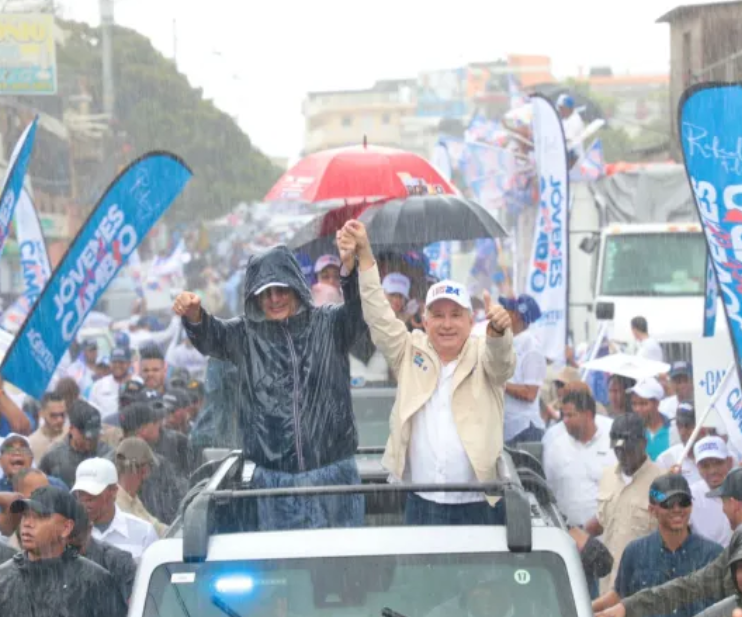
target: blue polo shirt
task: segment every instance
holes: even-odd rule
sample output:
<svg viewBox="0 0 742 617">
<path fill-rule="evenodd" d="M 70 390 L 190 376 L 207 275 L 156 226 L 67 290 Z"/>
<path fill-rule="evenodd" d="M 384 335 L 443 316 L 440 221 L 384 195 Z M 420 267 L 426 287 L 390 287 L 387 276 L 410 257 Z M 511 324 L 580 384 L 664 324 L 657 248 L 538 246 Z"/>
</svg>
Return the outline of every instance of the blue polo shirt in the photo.
<svg viewBox="0 0 742 617">
<path fill-rule="evenodd" d="M 642 590 L 658 586 L 676 578 L 684 576 L 704 567 L 716 558 L 723 550 L 721 546 L 697 534 L 691 532 L 684 543 L 674 553 L 665 547 L 659 531 L 655 532 L 633 541 L 628 544 L 622 556 L 614 586 L 615 590 L 621 598 L 626 598 Z M 692 617 L 715 602 L 697 600 L 672 613 L 672 617 Z"/>
</svg>

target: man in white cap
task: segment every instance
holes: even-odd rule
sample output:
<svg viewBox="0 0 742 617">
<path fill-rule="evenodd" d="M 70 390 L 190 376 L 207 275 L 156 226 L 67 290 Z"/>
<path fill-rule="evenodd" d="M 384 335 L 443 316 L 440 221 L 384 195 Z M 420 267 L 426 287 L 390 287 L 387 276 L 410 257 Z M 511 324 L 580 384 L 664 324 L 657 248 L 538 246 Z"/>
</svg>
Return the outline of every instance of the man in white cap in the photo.
<svg viewBox="0 0 742 617">
<path fill-rule="evenodd" d="M 635 385 L 630 391 L 632 396 L 631 401 L 633 412 L 640 416 L 645 426 L 647 434 L 647 453 L 652 461 L 656 461 L 660 455 L 670 448 L 670 422 L 659 412 L 659 406 L 665 395 L 664 390 L 658 380 L 652 377 L 644 379 Z"/>
<path fill-rule="evenodd" d="M 466 287 L 453 281 L 443 281 L 431 286 L 426 298 L 425 331 L 409 332 L 404 322 L 397 317 L 386 297 L 364 225 L 358 221 L 350 221 L 343 228 L 339 240 L 341 250 L 354 251 L 358 258 L 359 279 L 364 318 L 369 327 L 374 344 L 381 350 L 399 382 L 390 423 L 391 432 L 382 462 L 394 479 L 417 483 L 489 482 L 497 479 L 496 462 L 503 448 L 503 387 L 513 374 L 515 363 L 510 317 L 502 307 L 492 304 L 488 294 L 485 299 L 488 328 L 485 337 L 470 337 L 474 321 L 470 297 Z M 499 509 L 490 508 L 483 494 L 438 492 L 407 495 L 405 522 L 413 525 L 458 524 L 488 524 L 502 522 Z"/>
<path fill-rule="evenodd" d="M 76 482 L 72 489 L 77 499 L 85 508 L 94 526 L 92 534 L 94 539 L 106 542 L 130 553 L 137 563 L 146 549 L 159 538 L 152 524 L 122 511 L 116 504 L 119 478 L 115 465 L 109 460 L 101 458 L 93 458 L 81 462 L 76 471 Z"/>
<path fill-rule="evenodd" d="M 726 476 L 733 466 L 733 460 L 729 453 L 727 445 L 720 436 L 708 436 L 696 442 L 693 449 L 694 458 L 702 479 L 691 485 L 694 505 L 690 521 L 693 528 L 696 532 L 727 547 L 732 535 L 732 530 L 723 509 L 722 498 L 708 495 L 710 491 L 714 491 L 721 487 Z"/>
</svg>

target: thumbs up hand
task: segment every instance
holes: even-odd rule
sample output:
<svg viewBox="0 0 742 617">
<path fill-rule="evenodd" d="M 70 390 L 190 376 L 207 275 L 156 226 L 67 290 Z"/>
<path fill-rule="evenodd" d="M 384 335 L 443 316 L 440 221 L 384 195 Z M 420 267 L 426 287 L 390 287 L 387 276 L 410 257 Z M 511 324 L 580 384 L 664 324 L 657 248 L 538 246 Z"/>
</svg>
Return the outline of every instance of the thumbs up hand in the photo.
<svg viewBox="0 0 742 617">
<path fill-rule="evenodd" d="M 487 335 L 491 337 L 501 337 L 507 329 L 511 327 L 511 320 L 509 315 L 505 309 L 500 305 L 493 302 L 489 292 L 485 290 L 483 297 L 485 308 L 485 314 L 488 322 Z"/>
</svg>

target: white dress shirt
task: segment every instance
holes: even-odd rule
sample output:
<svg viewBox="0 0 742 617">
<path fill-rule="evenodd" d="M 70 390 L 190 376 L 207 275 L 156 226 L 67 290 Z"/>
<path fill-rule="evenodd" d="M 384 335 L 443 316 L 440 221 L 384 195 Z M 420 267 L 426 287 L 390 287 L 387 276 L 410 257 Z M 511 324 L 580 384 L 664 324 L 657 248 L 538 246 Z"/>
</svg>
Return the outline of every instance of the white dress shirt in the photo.
<svg viewBox="0 0 742 617">
<path fill-rule="evenodd" d="M 159 538 L 152 524 L 122 511 L 116 505 L 114 518 L 109 527 L 103 532 L 99 531 L 97 527 L 93 526 L 92 537 L 97 540 L 105 542 L 131 554 L 134 559 L 138 564 L 144 551 Z"/>
<path fill-rule="evenodd" d="M 728 547 L 732 536 L 732 530 L 729 520 L 723 512 L 721 498 L 710 498 L 705 495 L 710 490 L 706 482 L 702 479 L 691 486 L 693 501 L 692 511 L 690 521 L 691 528 L 697 533 L 719 544 L 724 547 Z"/>
<path fill-rule="evenodd" d="M 523 385 L 542 386 L 546 378 L 547 368 L 546 359 L 541 350 L 541 345 L 537 337 L 527 329 L 514 337 L 513 345 L 516 356 L 516 365 L 515 372 L 509 383 L 515 385 Z M 504 400 L 504 438 L 506 442 L 512 439 L 525 430 L 532 424 L 538 428 L 545 428 L 540 412 L 540 407 L 538 394 L 532 402 L 518 399 L 505 393 Z"/>
<path fill-rule="evenodd" d="M 588 443 L 583 443 L 573 438 L 562 425 L 563 429 L 544 441 L 544 469 L 548 485 L 554 493 L 559 508 L 570 524 L 578 526 L 583 525 L 596 515 L 599 484 L 605 468 L 615 467 L 617 460 L 610 446 L 610 424 L 606 425 L 596 417 L 596 433 Z"/>
<path fill-rule="evenodd" d="M 452 410 L 452 394 L 453 376 L 459 361 L 453 361 L 441 367 L 436 390 L 423 408 L 412 416 L 411 434 L 404 479 L 416 483 L 436 484 L 441 483 L 477 483 L 478 481 L 457 431 Z M 484 495 L 480 493 L 418 493 L 421 498 L 443 504 L 458 504 L 484 501 Z"/>
</svg>

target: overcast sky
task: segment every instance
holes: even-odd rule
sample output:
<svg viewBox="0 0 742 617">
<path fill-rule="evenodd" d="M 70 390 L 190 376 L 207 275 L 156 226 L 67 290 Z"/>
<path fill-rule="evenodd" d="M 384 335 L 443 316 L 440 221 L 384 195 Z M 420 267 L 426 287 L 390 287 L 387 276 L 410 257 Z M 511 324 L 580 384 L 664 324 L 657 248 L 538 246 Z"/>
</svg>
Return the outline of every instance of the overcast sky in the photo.
<svg viewBox="0 0 742 617">
<path fill-rule="evenodd" d="M 610 65 L 616 73 L 666 73 L 669 65 L 669 28 L 655 19 L 680 3 L 672 0 L 627 0 L 617 3 L 604 0 L 453 0 L 374 0 L 367 2 L 331 0 L 207 0 L 115 0 L 115 21 L 145 34 L 164 55 L 172 57 L 175 19 L 179 68 L 221 108 L 235 116 L 256 145 L 269 155 L 295 157 L 303 141 L 302 99 L 307 91 L 370 87 L 376 79 L 413 77 L 423 70 L 455 67 L 469 62 L 499 59 L 510 53 L 546 54 L 551 56 L 556 77 L 575 75 L 579 66 Z M 99 24 L 99 0 L 61 0 L 65 17 Z"/>
</svg>

